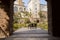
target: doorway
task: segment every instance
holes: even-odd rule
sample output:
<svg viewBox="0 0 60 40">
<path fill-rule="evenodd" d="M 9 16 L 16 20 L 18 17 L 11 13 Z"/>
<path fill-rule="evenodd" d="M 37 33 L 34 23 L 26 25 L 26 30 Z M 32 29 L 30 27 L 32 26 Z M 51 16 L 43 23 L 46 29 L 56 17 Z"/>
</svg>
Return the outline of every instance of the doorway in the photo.
<svg viewBox="0 0 60 40">
<path fill-rule="evenodd" d="M 27 0 L 16 0 L 14 3 L 14 17 L 13 15 L 14 19 L 14 25 L 13 23 L 14 30 L 16 30 L 20 28 L 24 28 L 33 29 L 37 29 L 38 28 L 39 29 L 40 28 L 45 30 L 48 31 L 48 17 L 47 8 L 48 10 L 47 6 L 47 2 L 44 0 L 31 0 L 33 1 Z"/>
</svg>

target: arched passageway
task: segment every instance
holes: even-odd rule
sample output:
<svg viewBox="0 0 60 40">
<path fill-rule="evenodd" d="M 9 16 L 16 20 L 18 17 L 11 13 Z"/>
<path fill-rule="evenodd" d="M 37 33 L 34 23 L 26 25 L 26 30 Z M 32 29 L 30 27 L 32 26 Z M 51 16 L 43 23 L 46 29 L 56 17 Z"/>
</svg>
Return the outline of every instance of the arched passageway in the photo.
<svg viewBox="0 0 60 40">
<path fill-rule="evenodd" d="M 60 11 L 56 10 L 58 8 L 58 5 L 57 5 L 58 3 L 56 4 L 56 2 L 55 2 L 56 0 L 54 1 L 54 3 L 53 3 L 53 0 L 46 0 L 48 5 L 48 25 L 49 27 L 48 30 L 50 35 L 55 36 L 55 37 L 60 37 L 59 30 L 60 27 L 58 26 L 58 24 L 56 24 L 57 22 L 56 20 L 54 20 L 56 15 L 54 15 Z M 0 4 L 2 4 L 0 5 L 1 6 L 0 8 L 2 9 L 3 8 L 4 10 L 3 10 L 9 18 L 9 20 L 7 21 L 8 22 L 8 25 L 7 28 L 8 28 L 8 33 L 10 35 L 13 33 L 13 3 L 14 3 L 14 0 L 0 0 Z M 53 18 L 54 21 L 52 22 L 52 18 Z M 3 31 L 7 32 L 6 30 Z M 53 17 L 52 17 L 52 14 L 53 14 Z M 0 31 L 2 28 L 0 28 Z M 54 4 L 54 5 L 51 5 Z M 58 19 L 58 18 L 55 18 Z M 57 1 L 57 2 L 59 2 Z M 52 24 L 52 23 L 54 23 Z M 52 26 L 52 25 L 54 25 Z M 56 8 L 57 7 L 57 8 Z M 53 8 L 53 9 L 52 8 Z M 58 26 L 58 27 L 57 27 Z M 3 33 L 3 32 L 2 33 Z M 4 33 L 5 34 L 5 33 Z M 6 35 L 7 35 L 7 34 Z"/>
<path fill-rule="evenodd" d="M 48 30 L 48 16 L 47 16 L 48 13 L 47 13 L 47 10 L 48 8 L 47 8 L 47 2 L 45 0 L 42 1 L 42 0 L 37 0 L 37 2 L 35 0 L 28 0 L 28 3 L 27 0 L 26 0 L 26 2 L 24 0 L 21 0 L 19 1 L 19 0 L 17 0 L 14 2 L 14 16 L 13 17 L 14 17 L 14 24 L 13 24 L 14 26 L 13 27 L 14 27 L 14 30 L 19 29 L 19 28 L 26 27 L 26 28 L 29 27 L 29 28 L 32 28 L 33 26 L 37 28 L 42 28 L 46 30 Z M 24 4 L 27 4 L 27 5 L 24 5 Z M 46 4 L 44 2 L 46 2 Z M 40 3 L 43 2 L 43 3 Z M 24 1 L 24 3 L 23 2 Z M 34 1 L 32 2 L 32 1 Z M 44 4 L 43 3 L 44 3 Z M 31 5 L 32 4 L 32 5 Z"/>
</svg>

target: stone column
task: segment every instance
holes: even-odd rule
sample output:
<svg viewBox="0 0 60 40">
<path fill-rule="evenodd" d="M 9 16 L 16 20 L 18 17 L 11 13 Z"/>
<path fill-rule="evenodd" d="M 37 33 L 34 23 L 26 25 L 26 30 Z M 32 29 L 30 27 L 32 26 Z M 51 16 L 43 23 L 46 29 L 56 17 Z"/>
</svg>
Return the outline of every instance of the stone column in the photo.
<svg viewBox="0 0 60 40">
<path fill-rule="evenodd" d="M 52 5 L 51 0 L 47 0 L 47 4 L 48 10 L 47 8 L 48 12 L 48 32 L 51 36 L 52 34 Z"/>
<path fill-rule="evenodd" d="M 11 28 L 13 28 L 12 24 L 14 24 L 12 22 L 13 18 L 12 20 L 13 16 L 12 13 L 13 15 L 11 7 L 12 8 L 11 6 L 13 5 L 10 3 L 10 0 L 9 1 L 5 1 L 5 5 L 4 3 L 5 7 L 6 8 L 4 8 L 7 13 L 8 17 L 9 15 L 9 19 L 8 23 L 9 21 L 8 26 L 9 35 L 12 33 L 13 29 Z M 12 2 L 12 1 L 11 0 L 11 2 Z"/>
<path fill-rule="evenodd" d="M 13 17 L 14 13 L 13 9 L 14 1 L 12 0 L 10 0 L 10 8 L 9 13 L 10 19 L 9 23 L 10 29 L 10 36 L 13 32 Z"/>
<path fill-rule="evenodd" d="M 47 0 L 48 4 L 48 21 L 49 25 L 48 23 L 49 26 L 48 31 L 49 29 L 49 34 L 50 34 L 55 37 L 60 37 L 60 9 L 59 0 Z"/>
<path fill-rule="evenodd" d="M 3 14 L 1 17 L 3 17 L 4 18 L 4 20 L 7 20 L 5 21 L 5 25 L 6 25 L 6 30 L 4 30 L 4 32 L 1 33 L 4 34 L 4 32 L 7 32 L 5 33 L 6 35 L 3 35 L 3 36 L 8 36 L 11 35 L 13 33 L 13 14 L 15 13 L 13 12 L 13 3 L 14 3 L 14 0 L 1 0 L 3 2 L 1 3 L 1 7 L 0 8 L 3 9 L 1 13 Z M 3 15 L 6 15 L 8 17 L 8 21 L 5 16 L 3 17 Z M 1 25 L 4 25 L 4 24 L 2 24 L 0 25 L 1 26 Z M 7 22 L 7 25 L 6 22 Z M 2 31 L 1 29 L 0 30 Z M 3 26 L 2 27 L 3 28 Z M 1 19 L 1 18 L 0 18 Z M 4 26 L 5 27 L 5 26 Z M 8 34 L 7 34 L 8 33 Z"/>
<path fill-rule="evenodd" d="M 9 10 L 9 6 L 7 0 L 3 1 L 5 0 L 1 0 L 0 7 L 0 29 L 1 35 L 0 33 L 0 38 L 3 37 L 1 38 L 5 37 L 8 37 L 9 35 L 9 27 L 8 24 L 9 26 L 9 21 L 10 19 L 8 14 L 9 12 L 8 8 Z"/>
</svg>

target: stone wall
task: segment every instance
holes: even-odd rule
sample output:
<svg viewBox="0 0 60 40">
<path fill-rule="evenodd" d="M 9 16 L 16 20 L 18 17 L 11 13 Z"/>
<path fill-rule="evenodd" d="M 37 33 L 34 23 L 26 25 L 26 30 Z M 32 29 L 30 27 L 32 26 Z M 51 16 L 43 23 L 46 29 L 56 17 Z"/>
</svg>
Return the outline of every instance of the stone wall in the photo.
<svg viewBox="0 0 60 40">
<path fill-rule="evenodd" d="M 0 37 L 4 37 L 8 35 L 9 35 L 8 28 L 8 24 L 9 18 L 5 11 L 3 10 L 5 9 L 0 8 Z M 3 31 L 4 31 L 4 32 L 3 33 Z"/>
<path fill-rule="evenodd" d="M 14 15 L 13 8 L 13 0 L 1 0 L 0 7 L 0 39 L 1 37 L 4 38 L 10 36 L 13 32 L 13 13 Z"/>
<path fill-rule="evenodd" d="M 47 0 L 47 2 L 48 6 L 47 4 L 48 10 L 48 32 L 51 36 L 53 34 L 52 31 L 52 2 L 51 4 L 52 0 Z"/>
</svg>

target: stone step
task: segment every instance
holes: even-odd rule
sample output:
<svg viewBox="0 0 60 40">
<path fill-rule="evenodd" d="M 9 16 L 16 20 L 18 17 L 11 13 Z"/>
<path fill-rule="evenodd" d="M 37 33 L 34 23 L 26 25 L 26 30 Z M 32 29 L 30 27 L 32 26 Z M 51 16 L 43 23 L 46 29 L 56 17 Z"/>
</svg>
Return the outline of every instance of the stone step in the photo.
<svg viewBox="0 0 60 40">
<path fill-rule="evenodd" d="M 42 38 L 46 38 L 50 36 L 47 34 L 15 34 L 17 35 L 13 35 L 9 37 L 16 38 L 40 38 L 38 37 Z"/>
<path fill-rule="evenodd" d="M 48 38 L 6 38 L 8 39 L 4 39 L 7 40 L 48 40 Z"/>
</svg>

